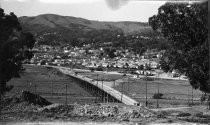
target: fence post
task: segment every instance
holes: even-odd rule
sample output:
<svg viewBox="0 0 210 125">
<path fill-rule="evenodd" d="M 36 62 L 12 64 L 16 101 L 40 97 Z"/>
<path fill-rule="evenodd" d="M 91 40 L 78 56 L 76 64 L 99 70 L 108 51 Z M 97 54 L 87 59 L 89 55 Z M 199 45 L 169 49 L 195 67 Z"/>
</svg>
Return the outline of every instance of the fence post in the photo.
<svg viewBox="0 0 210 125">
<path fill-rule="evenodd" d="M 190 106 L 189 101 L 189 85 L 188 88 L 188 106 Z"/>
<path fill-rule="evenodd" d="M 66 85 L 66 98 L 65 103 L 67 106 L 67 82 Z"/>
<path fill-rule="evenodd" d="M 193 86 L 192 88 L 192 106 L 193 104 Z"/>
<path fill-rule="evenodd" d="M 36 93 L 36 81 L 35 83 L 35 95 Z"/>
<path fill-rule="evenodd" d="M 103 78 L 102 81 L 102 89 L 104 92 L 103 87 Z"/>
<path fill-rule="evenodd" d="M 106 101 L 108 104 L 109 100 L 109 96 L 107 92 L 106 99 L 107 99 Z"/>
<path fill-rule="evenodd" d="M 98 88 L 99 90 L 98 85 L 98 73 L 97 76 L 97 81 L 96 94 L 96 101 L 95 101 L 96 103 L 99 98 L 99 95 Z"/>
<path fill-rule="evenodd" d="M 127 80 L 128 88 L 128 94 L 129 92 L 129 82 L 130 84 L 129 80 L 129 76 Z"/>
<path fill-rule="evenodd" d="M 210 101 L 207 100 L 207 105 L 206 105 L 208 110 L 210 110 Z"/>
<path fill-rule="evenodd" d="M 122 87 L 121 100 L 122 103 L 123 94 L 123 91 L 124 87 L 123 86 L 124 82 L 122 82 Z"/>
<path fill-rule="evenodd" d="M 159 96 L 159 72 L 157 77 L 158 77 L 157 79 L 158 81 L 158 96 Z M 159 108 L 159 97 L 157 99 L 157 108 Z"/>
<path fill-rule="evenodd" d="M 148 104 L 147 99 L 147 72 L 146 75 L 146 108 Z"/>
<path fill-rule="evenodd" d="M 51 98 L 53 101 L 53 82 L 51 82 L 51 88 L 52 86 L 51 94 Z"/>
<path fill-rule="evenodd" d="M 32 92 L 33 90 L 31 82 L 29 82 L 29 87 L 28 91 Z M 27 80 L 27 82 L 28 82 L 28 81 Z"/>
</svg>

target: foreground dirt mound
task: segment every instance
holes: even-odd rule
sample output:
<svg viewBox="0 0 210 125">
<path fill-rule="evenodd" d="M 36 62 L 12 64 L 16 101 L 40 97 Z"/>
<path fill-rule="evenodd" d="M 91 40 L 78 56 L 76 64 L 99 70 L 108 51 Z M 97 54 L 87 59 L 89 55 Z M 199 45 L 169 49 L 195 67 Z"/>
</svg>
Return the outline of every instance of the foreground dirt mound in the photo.
<svg viewBox="0 0 210 125">
<path fill-rule="evenodd" d="M 117 118 L 122 121 L 129 121 L 133 119 L 140 119 L 147 118 L 151 118 L 155 116 L 155 113 L 143 107 L 135 106 L 129 106 L 125 105 L 121 106 L 117 105 L 99 105 L 101 104 L 95 105 L 89 105 L 85 104 L 87 105 L 75 105 L 74 108 L 73 113 L 82 116 L 90 116 L 109 117 L 113 117 Z"/>
<path fill-rule="evenodd" d="M 63 118 L 64 116 L 68 116 L 65 118 L 76 117 L 81 117 L 88 118 L 96 120 L 100 120 L 105 118 L 109 119 L 113 119 L 116 121 L 126 121 L 141 120 L 139 121 L 145 120 L 149 120 L 149 121 L 155 118 L 156 116 L 157 115 L 153 112 L 143 107 L 137 106 L 131 106 L 115 104 L 77 104 L 67 105 L 57 104 L 54 104 L 47 106 L 38 109 L 38 112 L 41 113 L 46 114 L 44 113 L 51 114 L 56 114 L 56 117 Z"/>
<path fill-rule="evenodd" d="M 20 97 L 20 101 L 25 102 L 29 102 L 27 103 L 41 106 L 46 106 L 51 104 L 53 104 L 40 96 L 32 93 L 28 91 L 23 91 Z"/>
<path fill-rule="evenodd" d="M 21 111 L 33 111 L 38 109 L 36 108 L 38 108 L 52 104 L 52 103 L 48 101 L 40 96 L 27 91 L 24 91 L 20 94 L 22 95 L 16 95 L 10 98 L 7 98 L 3 100 L 2 105 L 3 110 L 2 111 L 10 112 Z"/>
</svg>

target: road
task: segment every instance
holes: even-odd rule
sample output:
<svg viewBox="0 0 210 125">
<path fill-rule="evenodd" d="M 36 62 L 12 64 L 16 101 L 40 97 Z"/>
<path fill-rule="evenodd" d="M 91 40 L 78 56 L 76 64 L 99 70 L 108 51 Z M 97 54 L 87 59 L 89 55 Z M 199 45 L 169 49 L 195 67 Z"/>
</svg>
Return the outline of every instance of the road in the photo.
<svg viewBox="0 0 210 125">
<path fill-rule="evenodd" d="M 102 81 L 98 81 L 98 83 L 97 85 L 97 81 L 93 81 L 92 79 L 85 77 L 81 75 L 75 75 L 75 74 L 70 68 L 60 67 L 55 67 L 65 74 L 69 75 L 76 78 L 80 79 L 89 83 L 95 86 L 96 86 L 107 93 L 114 97 L 118 100 L 127 105 L 140 105 L 140 103 L 124 94 L 123 94 L 120 92 L 110 87 L 105 84 L 102 83 Z"/>
</svg>

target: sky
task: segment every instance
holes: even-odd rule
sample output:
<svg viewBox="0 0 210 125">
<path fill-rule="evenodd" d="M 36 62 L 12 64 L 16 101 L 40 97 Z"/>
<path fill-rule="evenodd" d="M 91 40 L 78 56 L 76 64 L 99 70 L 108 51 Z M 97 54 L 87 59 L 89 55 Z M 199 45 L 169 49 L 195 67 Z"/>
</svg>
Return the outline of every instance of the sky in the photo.
<svg viewBox="0 0 210 125">
<path fill-rule="evenodd" d="M 148 18 L 156 14 L 159 7 L 165 3 L 165 1 L 151 1 L 129 0 L 0 0 L 1 6 L 7 14 L 11 12 L 14 12 L 18 17 L 23 16 L 35 16 L 48 13 L 61 15 L 66 16 L 70 16 L 79 17 L 91 20 L 106 21 L 129 21 L 148 22 Z"/>
</svg>

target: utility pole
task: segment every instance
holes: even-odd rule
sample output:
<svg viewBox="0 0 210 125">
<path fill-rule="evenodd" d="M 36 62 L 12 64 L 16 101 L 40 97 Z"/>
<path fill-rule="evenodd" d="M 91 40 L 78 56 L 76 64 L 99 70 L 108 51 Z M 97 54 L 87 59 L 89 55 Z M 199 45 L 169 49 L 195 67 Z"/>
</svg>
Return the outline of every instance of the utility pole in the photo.
<svg viewBox="0 0 210 125">
<path fill-rule="evenodd" d="M 98 95 L 98 90 L 97 92 L 98 86 L 98 73 L 97 75 L 97 83 L 96 94 L 95 103 L 97 101 Z"/>
<path fill-rule="evenodd" d="M 51 82 L 51 88 L 52 86 L 51 93 L 51 98 L 53 101 L 53 82 Z"/>
<path fill-rule="evenodd" d="M 103 83 L 104 77 L 103 75 L 102 82 L 102 96 L 103 100 L 101 101 L 105 102 L 105 93 L 103 89 Z"/>
<path fill-rule="evenodd" d="M 103 78 L 102 80 L 102 91 L 103 89 Z"/>
<path fill-rule="evenodd" d="M 122 103 L 123 93 L 123 88 L 124 82 L 122 82 L 122 90 L 121 97 L 121 101 Z"/>
<path fill-rule="evenodd" d="M 146 108 L 148 104 L 147 99 L 147 72 L 146 75 Z"/>
<path fill-rule="evenodd" d="M 193 104 L 193 86 L 192 88 L 192 106 Z"/>
<path fill-rule="evenodd" d="M 157 108 L 159 108 L 159 72 L 157 77 L 158 77 L 157 81 L 158 79 L 158 93 L 157 104 Z"/>
<path fill-rule="evenodd" d="M 128 89 L 128 94 L 129 92 L 129 82 L 130 84 L 129 80 L 129 76 L 127 79 Z"/>
<path fill-rule="evenodd" d="M 66 85 L 66 98 L 65 103 L 67 106 L 67 82 Z"/>
<path fill-rule="evenodd" d="M 190 96 L 189 91 L 189 86 L 187 86 L 188 88 L 188 107 L 190 105 L 189 102 L 189 94 Z"/>
<path fill-rule="evenodd" d="M 35 95 L 36 93 L 36 81 L 35 83 Z"/>
</svg>

